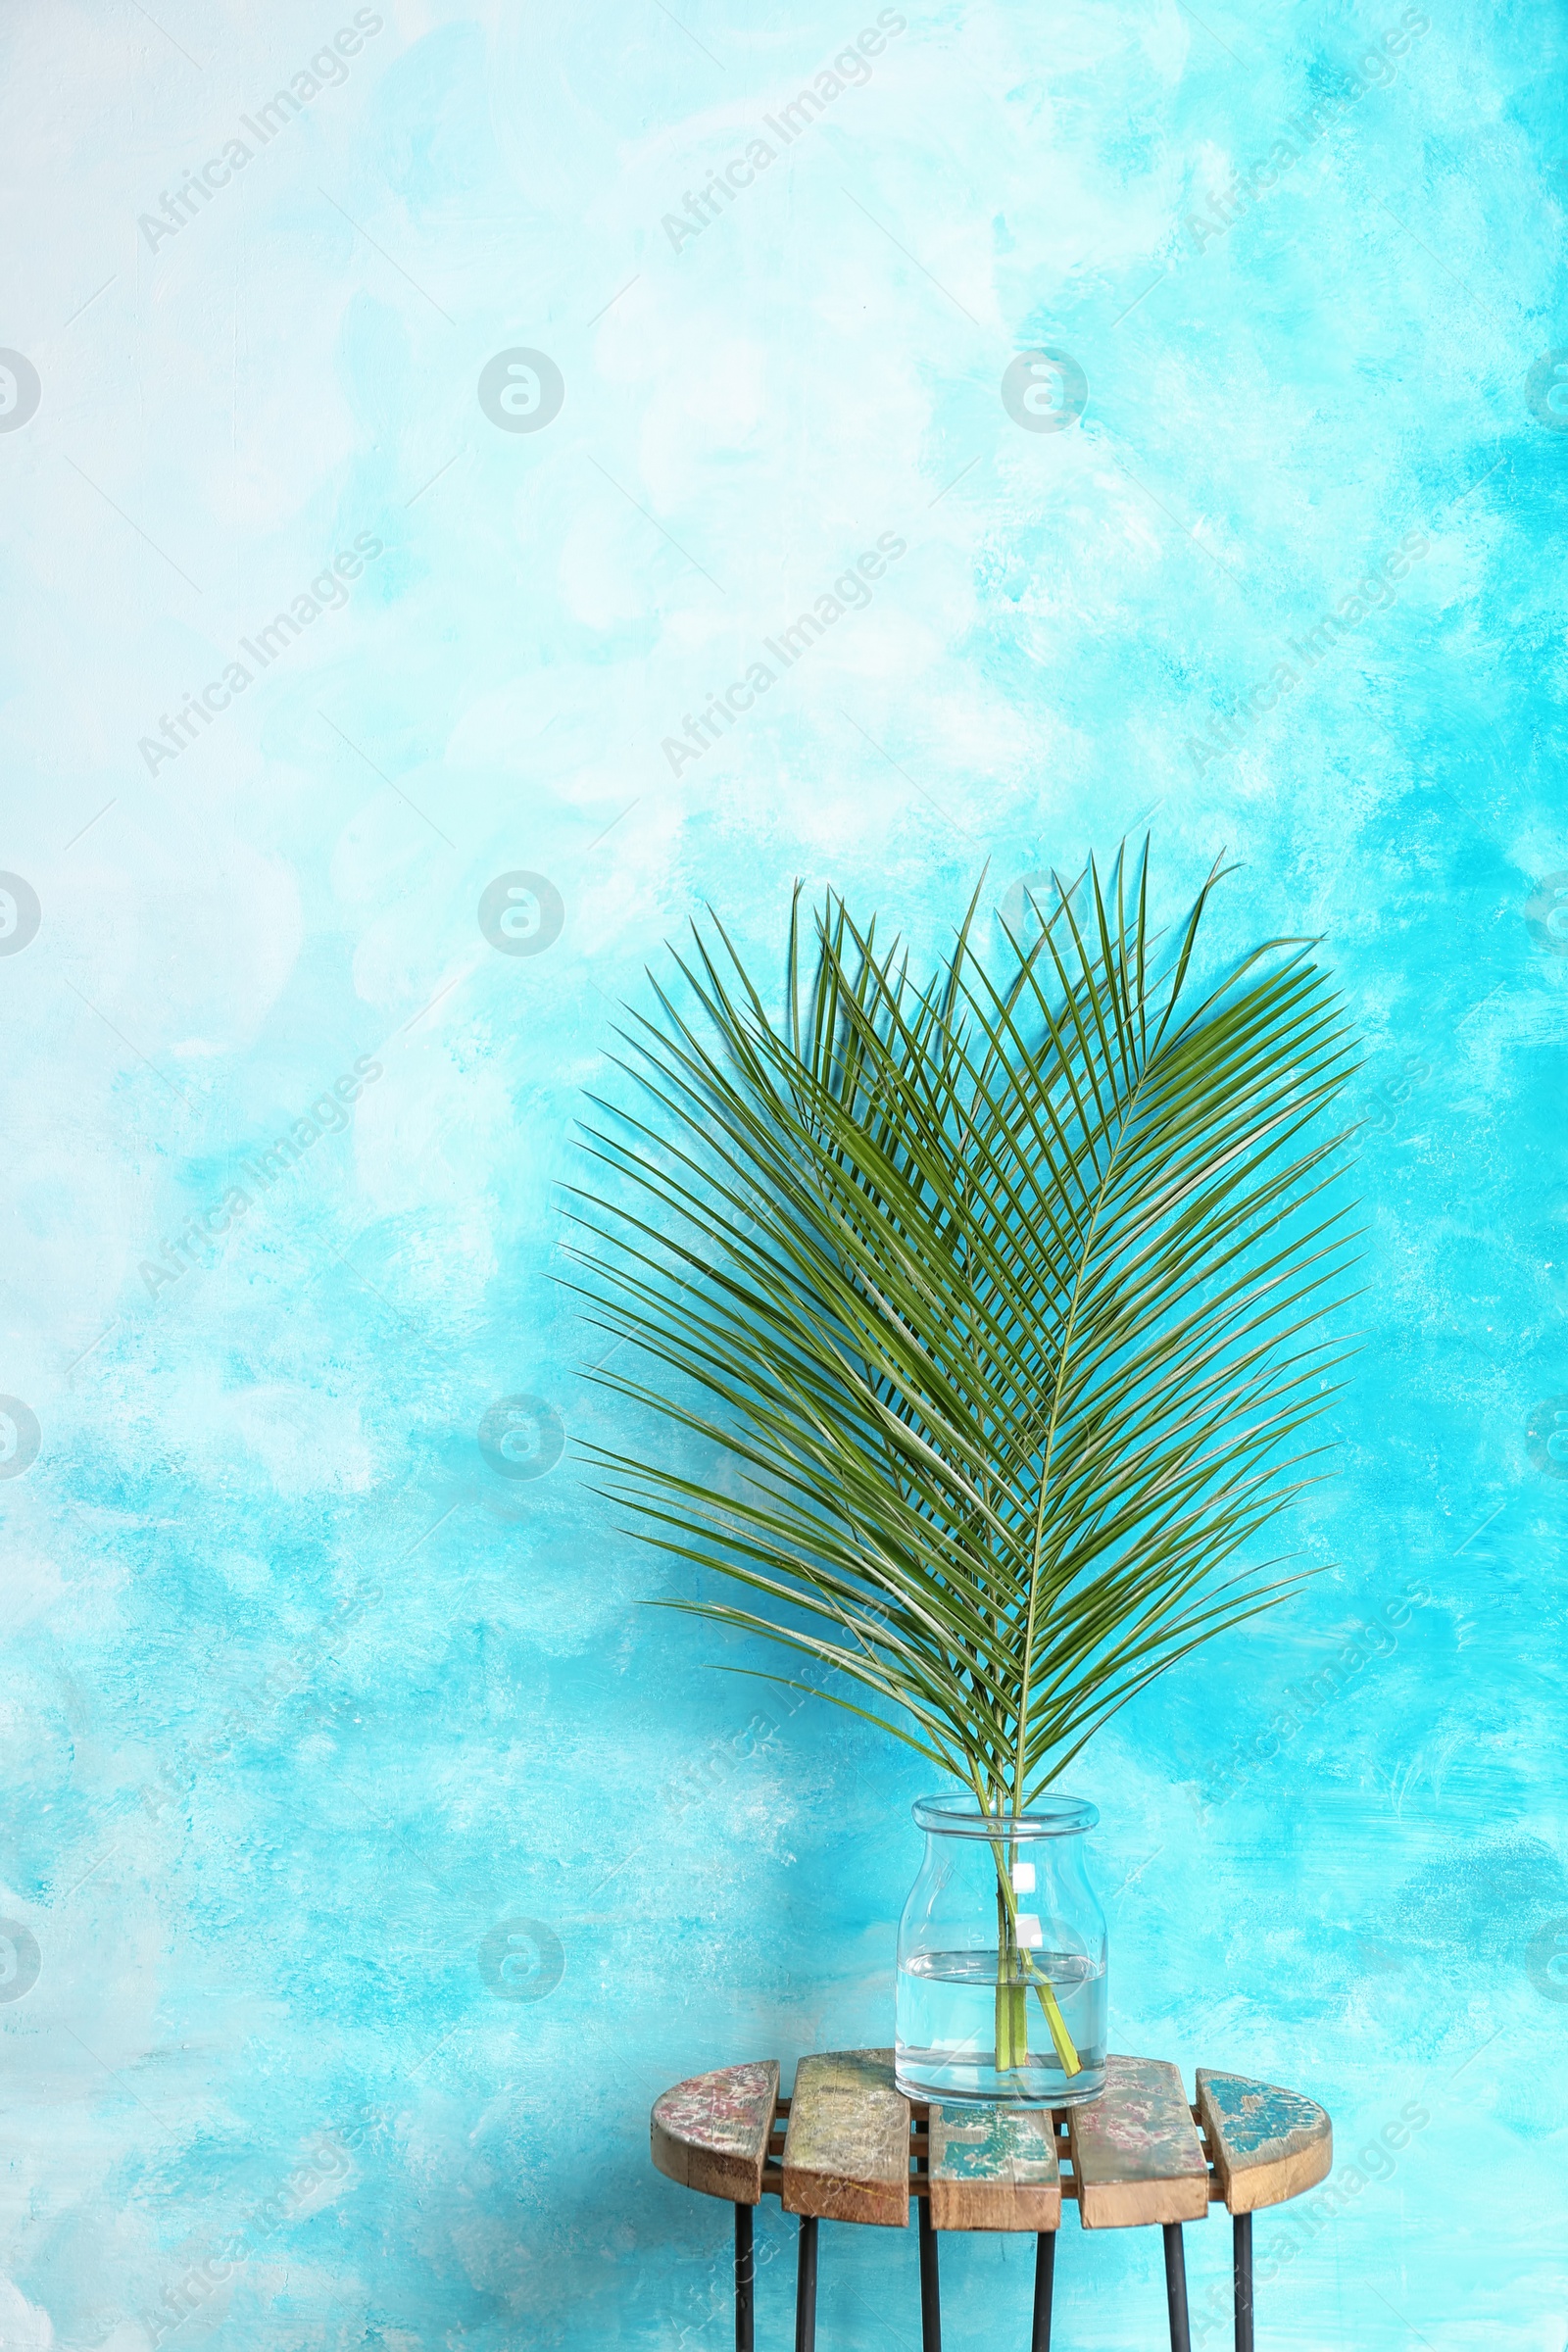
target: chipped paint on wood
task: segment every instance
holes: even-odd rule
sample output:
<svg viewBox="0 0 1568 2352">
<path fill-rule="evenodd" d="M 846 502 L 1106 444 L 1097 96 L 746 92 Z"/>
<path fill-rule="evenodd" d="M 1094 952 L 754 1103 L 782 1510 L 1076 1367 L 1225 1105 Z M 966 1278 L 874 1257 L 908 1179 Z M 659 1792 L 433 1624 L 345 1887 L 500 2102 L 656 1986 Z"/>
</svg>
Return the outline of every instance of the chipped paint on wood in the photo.
<svg viewBox="0 0 1568 2352">
<path fill-rule="evenodd" d="M 783 2157 L 781 2200 L 785 2212 L 890 2226 L 906 2225 L 909 2199 L 910 2107 L 895 2086 L 892 2050 L 862 2050 L 812 2055 L 801 2059 L 794 2089 Z"/>
<path fill-rule="evenodd" d="M 907 2222 L 911 2107 L 897 2089 L 889 2050 L 821 2053 L 801 2061 L 781 2172 L 771 2175 L 788 2212 L 893 2226 Z M 1158 2061 L 1112 2056 L 1101 2099 L 1069 2111 L 1068 2126 L 1082 2225 L 1092 2229 L 1198 2219 L 1208 2209 L 1208 2167 L 1176 2068 Z M 1061 2192 L 1054 2119 L 1049 2110 L 937 2104 L 929 2110 L 928 2171 L 933 2226 L 939 2230 L 1045 2230 L 1059 2227 Z M 1326 2178 L 1332 2167 L 1332 2122 L 1323 2108 L 1301 2094 L 1236 2074 L 1200 2069 L 1198 2106 L 1213 2158 L 1215 2181 L 1232 2213 L 1247 2213 L 1293 2198 Z M 779 2067 L 768 2061 L 721 2069 L 682 2082 L 657 2100 L 650 2119 L 653 2163 L 682 2185 L 739 2203 L 758 2204 L 777 2104 Z"/>
<path fill-rule="evenodd" d="M 1080 2220 L 1085 2228 L 1132 2226 L 1201 2219 L 1208 2209 L 1208 2169 L 1178 2070 L 1168 2062 L 1114 2056 L 1107 2059 L 1105 2088 L 1099 2099 L 1068 2111 L 1073 2169 L 1079 2185 Z"/>
<path fill-rule="evenodd" d="M 779 2065 L 766 2060 L 714 2071 L 683 2082 L 660 2096 L 651 2115 L 651 2149 L 655 2166 L 672 2180 L 705 2193 L 747 2204 L 760 2203 L 764 2159 L 777 2102 Z"/>
<path fill-rule="evenodd" d="M 933 2228 L 941 2230 L 1051 2230 L 1059 2226 L 1061 2195 L 1053 2118 L 1048 2109 L 933 2105 L 929 2112 L 929 2190 Z"/>
<path fill-rule="evenodd" d="M 1198 2105 L 1213 2152 L 1216 2177 L 1232 2213 L 1251 2211 L 1292 2198 L 1326 2178 L 1332 2167 L 1332 2122 L 1324 2109 L 1299 2093 L 1251 2079 L 1213 2070 L 1198 2070 Z"/>
</svg>

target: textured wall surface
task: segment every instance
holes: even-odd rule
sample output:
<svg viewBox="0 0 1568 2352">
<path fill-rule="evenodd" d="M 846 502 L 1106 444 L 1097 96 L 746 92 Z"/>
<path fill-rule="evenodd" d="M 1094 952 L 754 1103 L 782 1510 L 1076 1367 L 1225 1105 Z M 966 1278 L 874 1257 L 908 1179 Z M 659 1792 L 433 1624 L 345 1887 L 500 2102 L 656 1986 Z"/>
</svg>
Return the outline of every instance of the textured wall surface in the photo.
<svg viewBox="0 0 1568 2352">
<path fill-rule="evenodd" d="M 1325 934 L 1365 1026 L 1366 1357 L 1337 1419 L 1344 1473 L 1299 1518 L 1311 1591 L 1147 1694 L 1082 1760 L 1112 1931 L 1112 2045 L 1272 2075 L 1333 2108 L 1339 2182 L 1258 2228 L 1267 2344 L 1560 2351 L 1567 2331 L 1568 1766 L 1564 1763 L 1564 1104 L 1563 488 L 1568 443 L 1562 8 L 1144 1 L 531 9 L 429 0 L 12 0 L 0 19 L 6 271 L 0 360 L 4 1259 L 0 1739 L 0 2343 L 9 2348 L 724 2347 L 726 2217 L 649 2173 L 648 2102 L 699 2065 L 889 2038 L 894 1923 L 916 1863 L 920 1767 L 844 1717 L 710 1671 L 720 1638 L 634 1605 L 665 1586 L 580 1485 L 571 1442 L 615 1426 L 573 1374 L 587 1344 L 555 1278 L 580 1090 L 604 1082 L 613 1008 L 705 900 L 770 961 L 797 875 L 933 944 L 990 860 L 989 898 L 1148 824 L 1171 904 L 1227 846 L 1226 924 Z M 1063 2347 L 1146 2346 L 1164 2327 L 1155 2237 L 1082 2239 L 1068 2223 L 1058 2313 Z M 824 2241 L 823 2347 L 915 2341 L 914 2247 L 843 2230 Z M 983 2239 L 947 2253 L 950 2346 L 1024 2341 L 1025 2249 Z M 1227 2230 L 1189 2231 L 1199 2344 L 1223 2345 Z M 791 2243 L 775 2210 L 760 2226 L 762 2341 L 786 2341 Z"/>
</svg>

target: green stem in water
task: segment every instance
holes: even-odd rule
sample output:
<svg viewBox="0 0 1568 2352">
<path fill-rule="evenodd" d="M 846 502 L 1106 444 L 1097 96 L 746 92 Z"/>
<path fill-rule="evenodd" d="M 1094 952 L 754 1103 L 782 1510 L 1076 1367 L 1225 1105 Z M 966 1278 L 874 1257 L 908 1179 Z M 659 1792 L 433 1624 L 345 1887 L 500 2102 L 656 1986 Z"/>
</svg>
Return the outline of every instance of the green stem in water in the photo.
<svg viewBox="0 0 1568 2352">
<path fill-rule="evenodd" d="M 1043 1975 L 1017 1941 L 1017 1911 L 1009 1862 L 1000 1843 L 994 1847 L 998 1877 L 998 1978 L 996 1993 L 996 2070 L 1000 2075 L 1027 2066 L 1028 1992 L 1032 1988 L 1038 1997 L 1058 2061 L 1068 2079 L 1082 2071 L 1081 2062 L 1049 1978 Z"/>
<path fill-rule="evenodd" d="M 1027 2039 L 1028 2024 L 1027 1991 L 1018 1963 L 1020 1958 L 1008 1914 L 998 1885 L 999 1956 L 995 2010 L 996 2070 L 1004 2074 L 1027 2066 Z"/>
<path fill-rule="evenodd" d="M 1025 1957 L 1030 1976 L 1041 2004 L 1054 2044 L 1065 2075 L 1072 2077 L 1081 2071 L 1081 2062 L 1063 2018 L 1054 1989 L 1049 1981 L 1039 1977 Z"/>
</svg>

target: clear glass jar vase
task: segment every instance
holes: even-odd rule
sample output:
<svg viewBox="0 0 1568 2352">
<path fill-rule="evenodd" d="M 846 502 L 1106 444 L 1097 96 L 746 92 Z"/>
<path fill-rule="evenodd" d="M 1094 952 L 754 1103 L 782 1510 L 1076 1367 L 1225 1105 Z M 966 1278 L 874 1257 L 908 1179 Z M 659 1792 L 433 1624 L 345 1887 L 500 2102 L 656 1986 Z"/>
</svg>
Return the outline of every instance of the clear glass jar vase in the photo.
<svg viewBox="0 0 1568 2352">
<path fill-rule="evenodd" d="M 1100 1818 L 1092 1803 L 1050 1791 L 1018 1817 L 985 1813 L 971 1794 L 919 1799 L 912 1812 L 925 1837 L 925 1857 L 900 1921 L 896 2001 L 896 2072 L 900 2089 L 921 2101 L 1069 2106 L 1095 2098 L 1103 2087 L 1106 2021 L 1106 1931 L 1085 1865 L 1085 1839 Z"/>
</svg>

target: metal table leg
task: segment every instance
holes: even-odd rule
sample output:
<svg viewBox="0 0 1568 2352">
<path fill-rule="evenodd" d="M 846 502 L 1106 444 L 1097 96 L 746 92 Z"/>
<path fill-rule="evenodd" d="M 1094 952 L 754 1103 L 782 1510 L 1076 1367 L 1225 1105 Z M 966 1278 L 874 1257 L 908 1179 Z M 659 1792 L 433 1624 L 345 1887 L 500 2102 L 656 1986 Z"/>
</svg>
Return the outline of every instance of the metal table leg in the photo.
<svg viewBox="0 0 1568 2352">
<path fill-rule="evenodd" d="M 1253 2352 L 1252 2217 L 1250 2212 L 1234 2216 L 1235 2352 Z"/>
<path fill-rule="evenodd" d="M 796 2312 L 795 2352 L 814 2352 L 817 2265 L 817 2218 L 803 2215 L 800 2230 Z"/>
<path fill-rule="evenodd" d="M 754 2245 L 754 2212 L 752 2206 L 738 2203 L 735 2207 L 735 2336 L 736 2352 L 754 2352 L 754 2295 L 755 2274 Z"/>
<path fill-rule="evenodd" d="M 918 2202 L 918 2231 L 922 2340 L 922 2352 L 941 2352 L 940 2283 L 937 2237 L 931 2220 L 929 2194 Z"/>
<path fill-rule="evenodd" d="M 1163 2226 L 1167 2295 L 1172 2352 L 1191 2352 L 1191 2345 L 1182 2229 L 1180 2223 L 1168 2223 Z"/>
<path fill-rule="evenodd" d="M 1050 2352 L 1054 2259 L 1056 2231 L 1038 2232 L 1035 2278 L 1031 2352 Z"/>
</svg>

